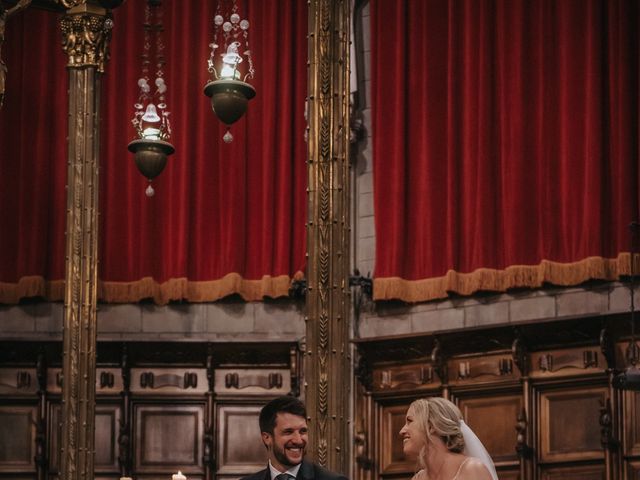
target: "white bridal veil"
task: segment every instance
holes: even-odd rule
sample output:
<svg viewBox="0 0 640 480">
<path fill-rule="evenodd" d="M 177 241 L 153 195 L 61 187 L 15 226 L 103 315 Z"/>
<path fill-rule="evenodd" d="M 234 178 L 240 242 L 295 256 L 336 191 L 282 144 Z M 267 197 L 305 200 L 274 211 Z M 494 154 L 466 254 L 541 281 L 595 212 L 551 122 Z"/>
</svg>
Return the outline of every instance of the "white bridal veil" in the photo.
<svg viewBox="0 0 640 480">
<path fill-rule="evenodd" d="M 463 421 L 460 422 L 460 427 L 465 443 L 465 448 L 464 453 L 465 455 L 479 459 L 487 468 L 494 480 L 498 480 L 498 478 L 495 467 L 491 458 L 487 451 L 479 439 L 467 424 Z"/>
</svg>

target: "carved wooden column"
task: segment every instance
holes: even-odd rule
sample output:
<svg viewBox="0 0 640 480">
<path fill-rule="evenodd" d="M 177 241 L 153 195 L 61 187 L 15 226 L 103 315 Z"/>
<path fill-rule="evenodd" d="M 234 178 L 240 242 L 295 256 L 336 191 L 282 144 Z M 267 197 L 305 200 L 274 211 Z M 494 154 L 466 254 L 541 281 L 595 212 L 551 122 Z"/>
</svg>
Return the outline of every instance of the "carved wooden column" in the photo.
<svg viewBox="0 0 640 480">
<path fill-rule="evenodd" d="M 349 271 L 349 165 L 348 157 L 349 117 L 349 0 L 310 0 L 309 5 L 309 27 L 308 170 L 309 182 L 308 191 L 309 221 L 307 226 L 308 240 L 308 277 L 305 370 L 306 384 L 306 400 L 310 421 L 309 451 L 318 463 L 338 472 L 349 473 L 349 425 L 350 385 L 349 316 L 350 312 Z"/>
<path fill-rule="evenodd" d="M 100 79 L 107 58 L 112 22 L 108 11 L 101 6 L 82 0 L 60 0 L 68 10 L 61 20 L 63 48 L 68 56 L 69 88 L 68 149 L 65 298 L 63 333 L 62 449 L 60 477 L 65 480 L 93 479 L 94 461 L 96 329 L 98 216 L 98 182 Z"/>
<path fill-rule="evenodd" d="M 216 431 L 215 420 L 215 370 L 213 350 L 209 343 L 206 360 L 206 372 L 208 383 L 208 389 L 206 394 L 205 429 L 203 441 L 204 441 L 203 450 L 203 463 L 205 467 L 205 480 L 213 480 L 215 477 L 216 469 L 215 436 Z"/>
<path fill-rule="evenodd" d="M 520 480 L 528 480 L 533 478 L 533 430 L 531 426 L 532 410 L 530 371 L 530 355 L 523 339 L 519 334 L 512 344 L 512 359 L 519 371 L 521 376 L 522 390 L 522 409 L 517 418 L 516 429 L 516 452 L 518 456 L 520 464 Z"/>
<path fill-rule="evenodd" d="M 47 365 L 44 351 L 41 350 L 38 355 L 36 363 L 36 371 L 38 387 L 37 395 L 38 397 L 38 409 L 37 418 L 35 426 L 36 431 L 34 460 L 36 465 L 36 480 L 45 480 L 47 475 L 49 464 L 47 453 L 48 442 L 47 441 L 47 422 L 48 414 L 47 409 L 48 405 L 47 392 Z"/>
</svg>

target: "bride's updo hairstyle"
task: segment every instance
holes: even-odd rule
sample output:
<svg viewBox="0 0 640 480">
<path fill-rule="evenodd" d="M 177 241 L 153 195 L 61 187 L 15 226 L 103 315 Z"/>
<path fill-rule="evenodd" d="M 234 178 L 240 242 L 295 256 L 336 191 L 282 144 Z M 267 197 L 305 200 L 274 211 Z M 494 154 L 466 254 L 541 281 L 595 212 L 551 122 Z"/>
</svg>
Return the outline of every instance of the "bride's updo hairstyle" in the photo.
<svg viewBox="0 0 640 480">
<path fill-rule="evenodd" d="M 455 453 L 462 453 L 465 448 L 465 442 L 461 431 L 460 424 L 462 417 L 461 413 L 457 406 L 448 400 L 438 397 L 426 398 L 415 400 L 410 406 L 413 412 L 415 421 L 424 434 L 427 440 L 427 444 L 419 456 L 421 462 L 431 440 L 431 435 L 436 435 L 442 440 L 448 450 Z"/>
</svg>

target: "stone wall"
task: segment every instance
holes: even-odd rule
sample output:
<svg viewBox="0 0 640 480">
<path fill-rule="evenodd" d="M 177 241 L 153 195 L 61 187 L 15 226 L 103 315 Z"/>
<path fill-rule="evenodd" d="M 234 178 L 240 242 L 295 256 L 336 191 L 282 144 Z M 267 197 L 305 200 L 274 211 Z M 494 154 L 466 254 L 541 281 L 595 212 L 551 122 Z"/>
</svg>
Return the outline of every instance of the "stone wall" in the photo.
<svg viewBox="0 0 640 480">
<path fill-rule="evenodd" d="M 296 341 L 304 337 L 303 303 L 288 300 L 270 301 L 257 303 L 229 302 L 191 304 L 174 304 L 163 306 L 148 304 L 100 304 L 98 311 L 98 340 L 156 341 L 160 340 L 175 341 L 186 340 L 209 341 Z M 31 303 L 26 305 L 0 306 L 0 333 L 3 340 L 47 339 L 62 338 L 63 303 Z"/>
</svg>

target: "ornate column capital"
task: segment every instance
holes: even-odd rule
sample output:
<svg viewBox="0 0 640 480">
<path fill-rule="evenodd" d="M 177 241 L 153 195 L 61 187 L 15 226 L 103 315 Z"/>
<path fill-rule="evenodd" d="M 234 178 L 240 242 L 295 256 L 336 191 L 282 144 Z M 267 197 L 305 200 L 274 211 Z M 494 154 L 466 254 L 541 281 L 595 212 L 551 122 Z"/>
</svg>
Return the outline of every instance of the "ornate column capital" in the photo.
<svg viewBox="0 0 640 480">
<path fill-rule="evenodd" d="M 80 2 L 80 0 L 60 0 L 65 6 L 70 5 L 71 7 L 61 19 L 60 24 L 63 37 L 62 44 L 64 50 L 68 56 L 68 68 L 75 68 L 94 67 L 103 74 L 105 65 L 109 58 L 109 44 L 113 22 L 110 13 L 106 8 L 92 3 Z"/>
</svg>

